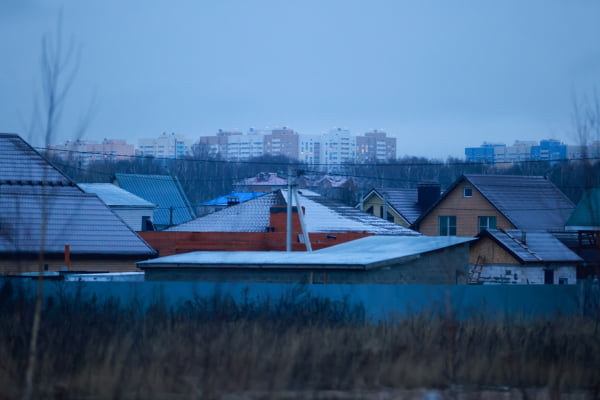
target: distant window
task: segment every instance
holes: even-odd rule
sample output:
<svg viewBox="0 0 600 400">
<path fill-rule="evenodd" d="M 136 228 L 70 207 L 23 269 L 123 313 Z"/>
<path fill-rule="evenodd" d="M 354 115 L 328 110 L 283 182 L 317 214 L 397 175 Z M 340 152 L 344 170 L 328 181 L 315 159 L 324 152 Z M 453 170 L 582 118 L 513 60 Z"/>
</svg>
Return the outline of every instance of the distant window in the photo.
<svg viewBox="0 0 600 400">
<path fill-rule="evenodd" d="M 496 216 L 479 216 L 478 219 L 478 232 L 481 232 L 488 229 L 496 229 Z"/>
<path fill-rule="evenodd" d="M 469 198 L 472 197 L 472 188 L 468 187 L 465 187 L 463 190 L 463 195 L 465 198 Z"/>
<path fill-rule="evenodd" d="M 374 210 L 373 206 L 370 206 L 366 211 L 366 212 L 371 214 L 374 215 Z"/>
<path fill-rule="evenodd" d="M 568 278 L 564 277 L 559 277 L 558 282 L 559 285 L 564 285 L 568 284 Z"/>
<path fill-rule="evenodd" d="M 456 216 L 438 216 L 439 228 L 439 236 L 456 236 Z"/>
</svg>

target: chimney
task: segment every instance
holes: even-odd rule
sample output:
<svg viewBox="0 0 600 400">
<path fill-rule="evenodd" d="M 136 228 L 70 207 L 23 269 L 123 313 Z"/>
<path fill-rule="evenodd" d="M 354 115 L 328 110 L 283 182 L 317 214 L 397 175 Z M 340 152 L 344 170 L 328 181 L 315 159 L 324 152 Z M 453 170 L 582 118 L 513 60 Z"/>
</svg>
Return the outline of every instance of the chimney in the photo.
<svg viewBox="0 0 600 400">
<path fill-rule="evenodd" d="M 440 196 L 441 186 L 439 183 L 418 183 L 418 200 L 417 202 L 420 207 L 422 211 L 426 211 Z"/>
</svg>

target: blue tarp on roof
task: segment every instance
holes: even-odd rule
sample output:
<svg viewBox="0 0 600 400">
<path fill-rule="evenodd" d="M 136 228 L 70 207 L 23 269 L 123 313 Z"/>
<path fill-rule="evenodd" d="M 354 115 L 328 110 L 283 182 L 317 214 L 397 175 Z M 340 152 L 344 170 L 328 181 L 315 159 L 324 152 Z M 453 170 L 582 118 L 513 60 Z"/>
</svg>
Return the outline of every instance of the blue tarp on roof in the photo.
<svg viewBox="0 0 600 400">
<path fill-rule="evenodd" d="M 232 197 L 237 198 L 237 202 L 242 203 L 255 198 L 267 194 L 264 192 L 231 192 L 230 194 L 217 197 L 217 198 L 201 203 L 199 204 L 202 206 L 228 206 L 229 202 Z"/>
<path fill-rule="evenodd" d="M 176 177 L 164 175 L 122 174 L 116 174 L 116 178 L 118 186 L 158 206 L 154 211 L 153 219 L 154 225 L 159 228 L 184 223 L 195 218 L 195 214 L 179 182 Z"/>
</svg>

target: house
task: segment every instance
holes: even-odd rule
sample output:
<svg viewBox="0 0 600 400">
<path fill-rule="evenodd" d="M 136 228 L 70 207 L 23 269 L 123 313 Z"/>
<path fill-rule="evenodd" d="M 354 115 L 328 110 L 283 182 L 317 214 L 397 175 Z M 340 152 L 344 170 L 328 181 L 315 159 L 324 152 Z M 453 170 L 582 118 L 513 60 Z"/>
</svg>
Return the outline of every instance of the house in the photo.
<svg viewBox="0 0 600 400">
<path fill-rule="evenodd" d="M 108 183 L 79 183 L 78 185 L 84 192 L 95 194 L 134 231 L 144 231 L 153 230 L 153 215 L 156 205 L 149 202 L 115 185 Z"/>
<path fill-rule="evenodd" d="M 262 172 L 253 177 L 247 178 L 234 184 L 236 191 L 263 192 L 270 192 L 286 188 L 288 184 L 287 179 L 280 177 L 277 173 L 269 172 Z"/>
<path fill-rule="evenodd" d="M 489 175 L 463 175 L 453 183 L 429 209 L 415 221 L 412 227 L 425 235 L 434 236 L 457 236 L 472 237 L 486 229 L 519 229 L 527 232 L 538 231 L 564 230 L 565 223 L 576 206 L 547 178 L 539 176 Z"/>
<path fill-rule="evenodd" d="M 470 283 L 536 284 L 575 284 L 577 279 L 576 275 L 577 265 L 584 260 L 568 248 L 549 232 L 528 232 L 517 230 L 508 230 L 488 229 L 479 233 L 477 241 L 471 244 L 470 257 L 470 263 L 475 267 L 471 270 Z"/>
<path fill-rule="evenodd" d="M 163 256 L 197 250 L 222 251 L 265 251 L 286 250 L 286 237 L 288 190 L 278 190 L 236 205 L 231 206 L 216 212 L 173 227 L 161 232 L 140 232 L 145 240 Z M 307 190 L 298 191 L 303 219 L 312 249 L 319 249 L 363 237 L 375 235 L 392 235 L 419 236 L 417 232 L 381 219 Z M 296 200 L 292 200 L 292 251 L 307 251 Z"/>
<path fill-rule="evenodd" d="M 114 183 L 123 189 L 157 206 L 153 214 L 153 225 L 156 230 L 160 230 L 192 220 L 196 217 L 195 213 L 179 181 L 176 177 L 164 175 L 122 174 L 116 174 Z"/>
<path fill-rule="evenodd" d="M 171 281 L 262 282 L 308 284 L 453 284 L 466 282 L 469 247 L 472 238 L 416 236 L 371 236 L 311 252 L 255 251 L 225 252 L 221 251 L 215 252 L 200 251 L 163 257 L 138 263 L 138 267 L 145 272 L 146 280 Z"/>
<path fill-rule="evenodd" d="M 206 215 L 233 205 L 239 204 L 263 195 L 267 192 L 237 192 L 233 191 L 226 195 L 220 196 L 214 199 L 200 203 L 196 208 L 198 217 Z"/>
<path fill-rule="evenodd" d="M 405 227 L 409 227 L 441 196 L 440 185 L 436 183 L 420 183 L 417 188 L 383 189 L 371 189 L 362 199 L 358 206 L 361 210 Z"/>
<path fill-rule="evenodd" d="M 156 256 L 156 252 L 133 231 L 94 194 L 87 194 L 20 137 L 13 134 L 0 134 L 0 274 L 36 271 L 41 267 L 51 271 L 68 267 L 77 270 L 116 271 L 135 271 L 135 262 Z"/>
</svg>

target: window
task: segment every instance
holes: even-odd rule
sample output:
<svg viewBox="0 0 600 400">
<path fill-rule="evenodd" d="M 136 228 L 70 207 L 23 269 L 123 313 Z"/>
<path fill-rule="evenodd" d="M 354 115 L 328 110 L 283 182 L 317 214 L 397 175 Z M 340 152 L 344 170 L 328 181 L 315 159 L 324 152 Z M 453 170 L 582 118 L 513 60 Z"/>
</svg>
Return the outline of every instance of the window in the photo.
<svg viewBox="0 0 600 400">
<path fill-rule="evenodd" d="M 439 236 L 456 236 L 456 216 L 438 216 L 439 228 Z"/>
<path fill-rule="evenodd" d="M 481 232 L 488 229 L 496 229 L 496 216 L 479 216 L 478 219 L 478 232 Z"/>
<path fill-rule="evenodd" d="M 568 278 L 564 277 L 559 277 L 558 282 L 559 285 L 564 285 L 568 284 Z"/>
<path fill-rule="evenodd" d="M 468 198 L 472 197 L 472 188 L 469 187 L 465 187 L 463 190 L 463 197 Z"/>
</svg>

